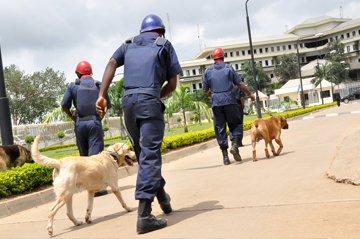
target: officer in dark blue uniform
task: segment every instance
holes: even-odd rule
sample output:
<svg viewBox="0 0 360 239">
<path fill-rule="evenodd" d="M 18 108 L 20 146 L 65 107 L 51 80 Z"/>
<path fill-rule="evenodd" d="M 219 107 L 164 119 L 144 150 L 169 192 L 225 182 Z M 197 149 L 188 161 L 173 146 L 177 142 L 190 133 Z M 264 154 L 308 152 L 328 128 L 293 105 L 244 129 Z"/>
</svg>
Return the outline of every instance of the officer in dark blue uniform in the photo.
<svg viewBox="0 0 360 239">
<path fill-rule="evenodd" d="M 213 56 L 215 63 L 208 68 L 204 74 L 203 89 L 204 93 L 212 97 L 212 107 L 214 118 L 214 128 L 217 140 L 223 155 L 223 161 L 225 165 L 231 164 L 227 153 L 228 145 L 228 140 L 226 130 L 226 124 L 228 124 L 230 131 L 234 138 L 233 141 L 233 145 L 230 151 L 233 155 L 236 161 L 241 161 L 241 157 L 238 149 L 242 135 L 242 123 L 237 105 L 236 99 L 233 94 L 232 91 L 233 84 L 248 94 L 254 102 L 255 98 L 249 91 L 242 81 L 240 77 L 230 65 L 224 63 L 224 51 L 220 48 L 215 48 L 213 52 Z"/>
<path fill-rule="evenodd" d="M 91 77 L 92 73 L 92 69 L 91 64 L 85 61 L 81 61 L 77 66 L 75 73 L 77 74 L 78 78 L 74 82 L 70 83 L 61 103 L 63 109 L 72 119 L 75 123 L 75 127 L 76 141 L 80 156 L 89 156 L 98 154 L 104 150 L 104 142 L 102 125 L 101 121 L 103 116 L 102 117 L 97 113 L 95 104 L 97 100 L 100 89 L 101 83 L 95 80 Z M 95 196 L 99 196 L 107 194 L 107 190 L 103 190 L 95 193 Z M 72 102 L 76 110 L 73 116 L 69 109 L 71 108 Z M 107 107 L 111 108 L 112 106 L 108 95 L 106 95 L 108 104 Z"/>
<path fill-rule="evenodd" d="M 177 74 L 182 71 L 174 49 L 171 43 L 163 37 L 165 32 L 165 27 L 161 19 L 155 15 L 147 15 L 143 21 L 141 27 L 140 34 L 125 41 L 115 52 L 109 62 L 105 70 L 102 83 L 103 82 L 97 103 L 97 109 L 99 113 L 106 112 L 106 101 L 104 96 L 113 78 L 116 68 L 124 65 L 124 96 L 122 100 L 124 115 L 124 120 L 138 160 L 139 166 L 136 188 L 135 197 L 139 202 L 137 228 L 137 233 L 144 233 L 166 227 L 167 221 L 164 219 L 159 220 L 151 214 L 151 204 L 156 196 L 161 208 L 166 214 L 171 212 L 170 198 L 164 189 L 165 181 L 161 173 L 162 162 L 161 155 L 161 145 L 163 140 L 165 125 L 163 112 L 165 108 L 160 99 L 170 94 L 175 90 L 177 81 Z M 163 85 L 167 80 L 167 85 Z"/>
<path fill-rule="evenodd" d="M 244 100 L 245 94 L 238 86 L 234 85 L 233 84 L 232 91 L 232 92 L 234 96 L 235 97 L 239 112 L 242 126 L 240 130 L 241 131 L 241 135 L 239 139 L 239 147 L 243 147 L 244 146 L 242 142 L 243 136 L 243 126 L 244 110 L 243 112 L 244 104 Z M 234 139 L 234 137 L 232 133 L 230 131 L 230 140 L 233 141 Z"/>
</svg>

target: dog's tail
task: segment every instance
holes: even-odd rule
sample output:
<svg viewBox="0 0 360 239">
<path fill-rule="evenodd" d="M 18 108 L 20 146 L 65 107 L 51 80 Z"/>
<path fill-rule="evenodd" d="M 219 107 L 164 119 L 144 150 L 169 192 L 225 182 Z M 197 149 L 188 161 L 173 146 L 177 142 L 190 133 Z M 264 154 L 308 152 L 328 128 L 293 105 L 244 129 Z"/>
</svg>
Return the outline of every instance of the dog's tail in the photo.
<svg viewBox="0 0 360 239">
<path fill-rule="evenodd" d="M 60 169 L 60 161 L 45 156 L 41 154 L 38 148 L 38 146 L 40 139 L 40 135 L 38 135 L 35 139 L 35 140 L 32 146 L 31 151 L 33 160 L 38 163 L 45 166 L 50 166 L 57 169 Z"/>
</svg>

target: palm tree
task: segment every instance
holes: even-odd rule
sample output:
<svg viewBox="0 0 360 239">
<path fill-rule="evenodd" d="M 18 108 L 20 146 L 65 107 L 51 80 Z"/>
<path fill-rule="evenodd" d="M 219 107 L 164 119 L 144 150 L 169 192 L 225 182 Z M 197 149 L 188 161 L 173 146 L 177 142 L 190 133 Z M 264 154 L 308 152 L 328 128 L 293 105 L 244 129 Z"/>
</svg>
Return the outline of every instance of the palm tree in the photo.
<svg viewBox="0 0 360 239">
<path fill-rule="evenodd" d="M 171 118 L 173 113 L 177 112 L 179 109 L 179 102 L 174 100 L 173 96 L 171 96 L 168 100 L 166 104 L 165 103 L 166 107 L 164 113 L 165 113 L 167 118 L 168 124 L 168 131 L 170 131 L 170 118 Z"/>
<path fill-rule="evenodd" d="M 312 83 L 317 87 L 320 83 L 320 88 L 322 80 L 326 80 L 330 82 L 335 84 L 335 85 L 339 84 L 339 80 L 335 73 L 333 72 L 336 70 L 335 67 L 333 67 L 331 63 L 326 62 L 324 65 L 319 66 L 319 64 L 314 68 L 315 72 L 314 73 L 315 78 L 312 79 L 311 82 Z M 322 87 L 321 89 L 321 99 L 322 97 Z"/>
<path fill-rule="evenodd" d="M 204 115 L 206 119 L 210 122 L 211 120 L 211 110 L 206 103 L 197 101 L 193 102 L 194 111 L 192 113 L 197 116 L 195 118 L 199 120 L 199 124 L 202 125 L 201 119 L 201 115 Z"/>
<path fill-rule="evenodd" d="M 72 119 L 66 114 L 62 108 L 61 103 L 63 96 L 60 96 L 59 99 L 59 107 L 56 108 L 51 110 L 51 112 L 44 118 L 40 127 L 41 128 L 43 129 L 46 123 L 53 122 L 68 121 L 72 121 Z M 72 112 L 76 109 L 72 108 L 71 107 L 70 112 Z"/>
<path fill-rule="evenodd" d="M 177 97 L 179 102 L 179 106 L 182 112 L 184 120 L 184 131 L 185 133 L 188 132 L 188 128 L 187 127 L 185 111 L 189 108 L 191 104 L 190 101 L 191 94 L 189 93 L 190 91 L 190 84 L 186 85 L 178 86 L 175 91 L 174 91 Z"/>
</svg>

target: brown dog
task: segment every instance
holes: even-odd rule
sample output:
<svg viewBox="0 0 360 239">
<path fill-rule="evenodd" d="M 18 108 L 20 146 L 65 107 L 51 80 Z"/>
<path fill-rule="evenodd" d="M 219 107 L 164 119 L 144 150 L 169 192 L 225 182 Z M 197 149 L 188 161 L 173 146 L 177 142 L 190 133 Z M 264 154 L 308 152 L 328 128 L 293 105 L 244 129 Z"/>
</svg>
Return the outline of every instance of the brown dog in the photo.
<svg viewBox="0 0 360 239">
<path fill-rule="evenodd" d="M 85 220 L 89 225 L 92 221 L 91 214 L 93 207 L 93 201 L 95 192 L 101 191 L 109 185 L 123 207 L 128 212 L 132 211 L 126 204 L 122 198 L 118 184 L 118 167 L 124 163 L 127 165 L 132 165 L 131 159 L 136 159 L 135 153 L 130 150 L 128 145 L 120 143 L 115 144 L 99 154 L 87 157 L 77 156 L 68 157 L 58 160 L 46 157 L 39 152 L 38 145 L 40 139 L 40 135 L 36 137 L 32 149 L 32 153 L 34 161 L 42 165 L 54 167 L 53 178 L 54 191 L 55 191 L 57 198 L 55 203 L 50 209 L 48 217 L 48 224 L 47 228 L 49 236 L 53 234 L 53 219 L 57 211 L 65 204 L 67 205 L 67 215 L 76 227 L 83 223 L 74 217 L 72 207 L 72 198 L 76 188 L 84 189 L 88 191 L 88 203 Z"/>
<path fill-rule="evenodd" d="M 255 150 L 256 143 L 263 139 L 265 140 L 265 153 L 267 158 L 271 157 L 268 151 L 268 144 L 270 144 L 271 149 L 274 156 L 276 156 L 280 154 L 283 148 L 282 142 L 280 138 L 281 133 L 281 129 L 288 129 L 289 127 L 287 121 L 285 117 L 272 117 L 272 118 L 265 120 L 260 119 L 253 122 L 251 129 L 251 138 L 253 149 L 253 162 L 257 161 L 256 154 L 256 148 Z M 273 138 L 280 147 L 275 153 L 275 149 L 272 143 Z"/>
<path fill-rule="evenodd" d="M 24 165 L 26 163 L 32 163 L 34 162 L 31 156 L 31 151 L 26 148 L 22 146 L 18 145 L 9 145 L 7 146 L 0 146 L 0 172 L 3 172 L 13 167 L 20 167 Z"/>
</svg>

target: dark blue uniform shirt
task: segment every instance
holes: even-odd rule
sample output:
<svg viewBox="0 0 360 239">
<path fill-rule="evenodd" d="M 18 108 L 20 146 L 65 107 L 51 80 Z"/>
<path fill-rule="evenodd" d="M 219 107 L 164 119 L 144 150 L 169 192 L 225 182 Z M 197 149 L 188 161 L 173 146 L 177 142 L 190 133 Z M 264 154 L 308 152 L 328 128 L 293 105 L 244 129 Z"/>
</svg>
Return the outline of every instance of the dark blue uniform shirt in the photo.
<svg viewBox="0 0 360 239">
<path fill-rule="evenodd" d="M 212 98 L 212 107 L 217 106 L 223 106 L 233 104 L 237 104 L 236 99 L 233 94 L 231 90 L 226 92 L 216 93 L 212 92 L 211 96 Z M 232 80 L 233 84 L 237 85 L 238 84 L 242 81 L 241 77 L 237 74 L 235 70 L 231 67 L 231 71 L 230 72 L 231 76 L 230 77 Z M 211 87 L 208 75 L 207 76 L 208 70 L 204 73 L 203 90 L 209 90 Z M 214 63 L 214 69 L 221 69 L 225 67 L 225 63 L 222 61 L 218 61 Z"/>
<path fill-rule="evenodd" d="M 70 109 L 73 102 L 74 107 L 77 108 L 77 103 L 78 105 L 77 98 L 77 87 L 76 87 L 74 82 L 71 82 L 68 86 L 67 90 L 66 91 L 62 100 L 61 105 L 67 108 L 68 109 Z M 82 78 L 81 79 L 81 84 L 84 85 L 94 85 L 94 79 L 91 77 L 84 77 Z M 112 106 L 109 96 L 106 94 L 107 106 L 109 110 Z"/>
<path fill-rule="evenodd" d="M 165 54 L 161 54 L 162 59 L 164 60 L 160 61 L 165 63 L 164 67 L 161 68 L 163 77 L 162 79 L 157 79 L 159 82 L 159 84 L 156 84 L 156 90 L 160 91 L 161 88 L 165 81 L 167 81 L 182 71 L 181 67 L 178 60 L 176 53 L 171 43 L 167 41 L 164 46 Z M 155 42 L 159 35 L 159 34 L 152 32 L 145 32 L 135 37 L 138 44 L 140 41 L 140 45 L 144 45 Z M 128 44 L 122 44 L 115 52 L 112 57 L 116 60 L 119 67 L 125 64 L 125 54 L 126 48 Z M 125 93 L 127 89 L 124 89 Z"/>
</svg>

